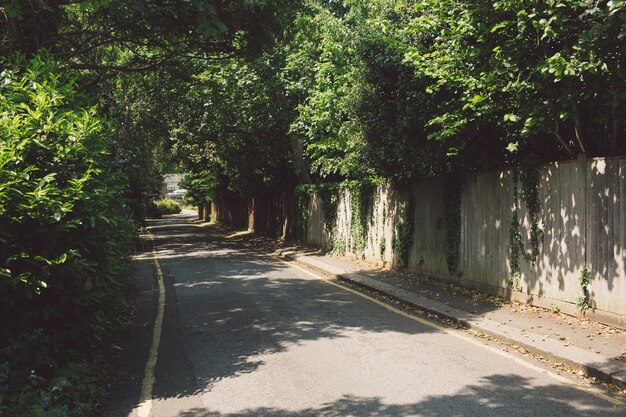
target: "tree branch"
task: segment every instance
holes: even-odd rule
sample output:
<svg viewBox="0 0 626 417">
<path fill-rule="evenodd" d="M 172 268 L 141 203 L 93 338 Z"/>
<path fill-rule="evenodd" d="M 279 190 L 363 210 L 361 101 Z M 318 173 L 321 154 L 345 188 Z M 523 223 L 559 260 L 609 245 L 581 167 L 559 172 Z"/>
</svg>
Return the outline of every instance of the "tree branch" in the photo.
<svg viewBox="0 0 626 417">
<path fill-rule="evenodd" d="M 583 143 L 584 141 L 583 133 L 579 115 L 578 106 L 576 102 L 572 102 L 572 110 L 574 117 L 574 123 L 575 135 L 577 139 L 580 148 L 583 154 L 586 153 L 585 147 Z"/>
<path fill-rule="evenodd" d="M 576 156 L 571 148 L 561 136 L 559 130 L 559 125 L 558 121 L 559 120 L 555 121 L 555 129 L 553 133 L 560 143 L 566 150 L 571 156 Z"/>
</svg>

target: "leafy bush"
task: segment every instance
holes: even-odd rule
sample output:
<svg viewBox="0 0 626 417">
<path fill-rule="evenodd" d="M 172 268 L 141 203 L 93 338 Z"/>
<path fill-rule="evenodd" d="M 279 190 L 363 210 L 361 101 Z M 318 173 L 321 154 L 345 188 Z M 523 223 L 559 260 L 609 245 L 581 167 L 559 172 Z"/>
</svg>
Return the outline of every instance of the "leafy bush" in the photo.
<svg viewBox="0 0 626 417">
<path fill-rule="evenodd" d="M 27 383 L 17 389 L 14 396 L 0 397 L 0 416 L 6 410 L 10 410 L 14 415 L 25 416 L 41 416 L 50 417 L 95 415 L 100 405 L 94 399 L 102 396 L 102 377 L 92 368 L 85 363 L 70 363 L 57 371 L 52 377 L 46 380 L 34 371 L 28 372 Z M 4 362 L 0 368 L 0 393 L 4 395 L 8 388 L 12 370 L 8 362 Z"/>
<path fill-rule="evenodd" d="M 169 199 L 163 199 L 165 200 L 160 200 L 156 202 L 156 206 L 158 211 L 161 215 L 166 214 L 176 214 L 181 212 L 181 207 L 176 201 Z"/>
<path fill-rule="evenodd" d="M 25 396 L 21 388 L 31 384 L 35 390 L 49 385 L 59 370 L 72 361 L 81 360 L 94 345 L 124 322 L 120 313 L 125 310 L 126 275 L 122 273 L 137 229 L 122 201 L 122 178 L 109 151 L 112 147 L 112 127 L 90 104 L 87 97 L 77 92 L 74 73 L 63 70 L 46 54 L 40 54 L 28 61 L 18 55 L 0 60 L 0 67 L 5 68 L 0 74 L 0 225 L 0 363 L 13 372 L 5 372 L 0 411 L 1 415 L 18 402 L 10 400 Z M 68 411 L 76 410 L 76 401 L 67 399 Z M 35 415 L 32 410 L 9 415 Z M 33 385 L 31 375 L 37 375 L 37 383 Z"/>
<path fill-rule="evenodd" d="M 214 200 L 220 185 L 216 173 L 209 170 L 204 170 L 197 173 L 189 173 L 184 176 L 181 182 L 181 187 L 188 190 L 184 197 L 185 203 L 196 206 Z"/>
<path fill-rule="evenodd" d="M 158 206 L 156 202 L 152 201 L 149 201 L 146 210 L 146 216 L 149 218 L 161 218 L 161 213 Z"/>
</svg>

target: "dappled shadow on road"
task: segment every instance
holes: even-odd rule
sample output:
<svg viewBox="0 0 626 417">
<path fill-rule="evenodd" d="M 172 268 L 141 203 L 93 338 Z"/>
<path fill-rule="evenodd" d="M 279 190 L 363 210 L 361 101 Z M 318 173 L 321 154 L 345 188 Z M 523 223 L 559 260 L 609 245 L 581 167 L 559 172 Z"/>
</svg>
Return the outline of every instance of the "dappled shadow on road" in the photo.
<svg viewBox="0 0 626 417">
<path fill-rule="evenodd" d="M 539 387 L 531 385 L 534 381 L 511 375 L 494 375 L 452 394 L 429 396 L 428 381 L 421 382 L 423 394 L 419 402 L 396 402 L 369 396 L 348 395 L 339 389 L 333 402 L 319 404 L 309 403 L 301 409 L 267 407 L 232 410 L 197 406 L 198 398 L 214 389 L 223 392 L 234 379 L 264 374 L 258 370 L 280 353 L 287 361 L 296 348 L 315 354 L 311 342 L 328 344 L 373 333 L 384 333 L 387 344 L 380 347 L 384 355 L 398 355 L 392 341 L 395 335 L 416 335 L 438 331 L 403 318 L 390 319 L 386 311 L 373 304 L 365 304 L 348 292 L 340 291 L 319 279 L 309 278 L 274 259 L 243 248 L 240 243 L 218 237 L 191 223 L 189 217 L 175 216 L 155 223 L 150 229 L 165 276 L 166 288 L 166 307 L 153 396 L 156 402 L 179 402 L 184 405 L 177 410 L 191 410 L 174 415 L 181 417 L 288 415 L 365 415 L 378 416 L 409 415 L 442 416 L 467 415 L 486 416 L 515 415 L 512 404 L 528 404 L 528 409 L 522 410 L 518 415 L 621 415 L 612 409 L 603 409 L 587 394 L 557 385 Z M 145 261 L 151 256 L 149 251 L 136 259 Z M 412 361 L 428 361 L 426 357 L 414 357 Z M 435 343 L 431 340 L 419 339 L 417 343 Z M 128 416 L 132 409 L 131 405 L 121 415 Z M 186 403 L 192 396 L 196 402 L 193 406 Z M 273 382 L 290 385 L 289 380 Z M 464 355 L 450 360 L 462 361 Z"/>
<path fill-rule="evenodd" d="M 435 331 L 427 326 L 417 326 L 409 320 L 389 322 L 383 310 L 374 306 L 368 306 L 367 319 L 363 318 L 363 304 L 352 294 L 341 291 L 319 279 L 311 278 L 272 258 L 242 247 L 241 243 L 213 235 L 202 227 L 192 224 L 188 217 L 175 216 L 153 223 L 149 228 L 165 277 L 167 291 L 165 319 L 156 374 L 155 399 L 182 398 L 201 393 L 220 381 L 232 377 L 254 372 L 264 364 L 263 355 L 286 351 L 290 347 L 317 340 L 339 339 L 355 334 L 377 332 L 412 334 Z M 159 383 L 160 377 L 167 377 L 168 384 Z M 144 253 L 143 257 L 150 257 L 151 253 Z"/>
<path fill-rule="evenodd" d="M 179 413 L 176 417 L 221 417 L 274 416 L 278 417 L 293 416 L 416 416 L 439 417 L 464 416 L 496 417 L 507 416 L 624 416 L 624 409 L 610 404 L 598 407 L 598 400 L 589 394 L 558 385 L 550 385 L 536 386 L 531 380 L 514 375 L 495 375 L 484 378 L 479 384 L 468 386 L 457 392 L 449 395 L 426 396 L 420 402 L 391 404 L 378 397 L 343 396 L 331 403 L 322 404 L 318 407 L 312 407 L 301 409 L 286 409 L 267 407 L 224 412 L 207 408 L 198 408 Z"/>
</svg>

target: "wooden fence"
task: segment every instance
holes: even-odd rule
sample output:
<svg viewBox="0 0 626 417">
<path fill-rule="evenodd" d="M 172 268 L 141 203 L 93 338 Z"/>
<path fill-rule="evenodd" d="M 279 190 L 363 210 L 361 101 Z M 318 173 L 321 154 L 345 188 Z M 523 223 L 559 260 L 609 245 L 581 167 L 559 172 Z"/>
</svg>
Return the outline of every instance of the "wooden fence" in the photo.
<svg viewBox="0 0 626 417">
<path fill-rule="evenodd" d="M 294 204 L 293 193 L 282 193 L 266 196 L 262 196 L 246 199 L 237 198 L 225 199 L 203 204 L 198 207 L 198 217 L 206 220 L 210 218 L 215 221 L 237 227 L 244 228 L 261 233 L 284 238 L 294 235 Z"/>
<path fill-rule="evenodd" d="M 324 224 L 323 204 L 319 195 L 313 195 L 309 202 L 304 241 L 320 246 L 340 245 L 340 251 L 390 266 L 403 265 L 429 275 L 548 308 L 556 306 L 567 313 L 576 314 L 578 301 L 583 294 L 579 278 L 585 266 L 590 271 L 589 296 L 590 314 L 600 320 L 623 323 L 626 319 L 626 158 L 594 158 L 548 164 L 538 169 L 538 206 L 536 258 L 532 256 L 532 223 L 522 182 L 512 170 L 489 172 L 458 179 L 440 177 L 419 181 L 408 190 L 400 191 L 388 185 L 379 186 L 368 210 L 368 223 L 364 247 L 356 251 L 350 193 L 347 189 L 340 193 L 335 226 L 331 232 Z M 281 236 L 294 236 L 293 196 L 284 194 L 247 201 L 214 204 L 214 219 Z M 410 245 L 402 260 L 400 230 L 403 223 L 411 225 Z M 513 234 L 518 236 L 517 263 L 513 258 Z M 451 258 L 456 264 L 456 270 L 450 271 Z M 451 189 L 461 194 L 456 200 Z M 452 181 L 457 187 L 447 187 Z M 449 210 L 454 203 L 457 210 Z"/>
</svg>

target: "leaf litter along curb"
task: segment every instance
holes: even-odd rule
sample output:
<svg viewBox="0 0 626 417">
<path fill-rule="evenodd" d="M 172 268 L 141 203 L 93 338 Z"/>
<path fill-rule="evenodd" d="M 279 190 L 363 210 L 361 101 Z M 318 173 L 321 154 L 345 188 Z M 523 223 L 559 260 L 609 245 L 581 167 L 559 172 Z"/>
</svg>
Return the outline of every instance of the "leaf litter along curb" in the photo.
<svg viewBox="0 0 626 417">
<path fill-rule="evenodd" d="M 505 307 L 509 309 L 511 313 L 521 314 L 527 317 L 537 318 L 541 319 L 542 315 L 546 315 L 563 325 L 572 328 L 580 328 L 594 331 L 595 335 L 607 337 L 616 337 L 622 340 L 626 347 L 626 331 L 607 325 L 587 319 L 581 319 L 559 312 L 554 312 L 544 308 L 505 299 L 501 297 L 485 294 L 478 291 L 430 278 L 419 274 L 419 272 L 405 271 L 383 270 L 377 275 L 377 279 L 383 282 L 397 285 L 398 278 L 401 282 L 400 288 L 415 290 L 415 286 L 421 283 L 426 283 L 431 286 L 450 291 L 454 294 L 459 293 L 469 296 L 475 304 L 481 302 L 485 302 L 497 307 Z M 423 295 L 429 294 L 429 289 L 418 291 Z M 434 294 L 436 300 L 438 294 Z M 429 298 L 433 298 L 432 294 Z"/>
<path fill-rule="evenodd" d="M 424 310 L 369 289 L 357 284 L 343 280 L 335 280 L 343 285 L 368 294 L 374 298 L 396 306 L 410 314 L 422 316 L 448 328 L 454 330 L 459 330 L 485 343 L 497 344 L 502 347 L 503 351 L 511 353 L 520 354 L 524 357 L 533 359 L 555 370 L 558 375 L 567 374 L 580 380 L 589 386 L 598 386 L 603 387 L 613 394 L 626 398 L 626 388 L 622 388 L 616 385 L 600 380 L 595 377 L 585 375 L 581 370 L 577 370 L 570 367 L 561 362 L 551 360 L 539 354 L 532 352 L 526 348 L 473 329 L 469 329 L 460 325 L 452 320 Z"/>
</svg>

